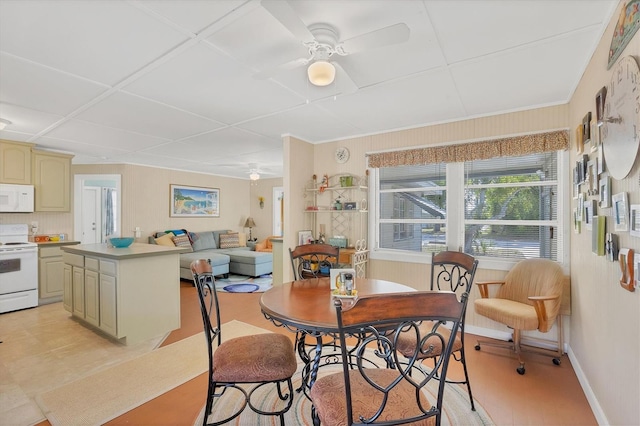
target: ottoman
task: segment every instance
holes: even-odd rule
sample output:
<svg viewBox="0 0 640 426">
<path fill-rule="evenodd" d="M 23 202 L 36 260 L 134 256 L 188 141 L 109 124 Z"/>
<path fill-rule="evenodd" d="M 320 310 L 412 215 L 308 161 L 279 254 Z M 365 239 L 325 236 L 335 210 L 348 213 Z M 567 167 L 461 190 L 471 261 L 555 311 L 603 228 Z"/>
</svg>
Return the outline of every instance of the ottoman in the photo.
<svg viewBox="0 0 640 426">
<path fill-rule="evenodd" d="M 255 276 L 272 273 L 273 265 L 273 257 L 272 253 L 265 252 L 245 251 L 233 251 L 227 253 L 230 258 L 229 269 L 231 273 L 242 275 Z"/>
</svg>

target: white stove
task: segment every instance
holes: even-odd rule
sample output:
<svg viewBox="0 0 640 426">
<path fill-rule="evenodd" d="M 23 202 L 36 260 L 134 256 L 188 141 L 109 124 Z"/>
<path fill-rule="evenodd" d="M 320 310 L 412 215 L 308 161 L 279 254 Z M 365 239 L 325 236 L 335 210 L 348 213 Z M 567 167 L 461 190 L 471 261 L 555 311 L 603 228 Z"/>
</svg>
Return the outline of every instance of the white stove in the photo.
<svg viewBox="0 0 640 426">
<path fill-rule="evenodd" d="M 28 241 L 28 224 L 10 224 L 8 225 L 0 225 L 0 313 L 8 312 L 38 306 L 38 261 L 37 254 L 38 248 L 37 244 Z"/>
</svg>

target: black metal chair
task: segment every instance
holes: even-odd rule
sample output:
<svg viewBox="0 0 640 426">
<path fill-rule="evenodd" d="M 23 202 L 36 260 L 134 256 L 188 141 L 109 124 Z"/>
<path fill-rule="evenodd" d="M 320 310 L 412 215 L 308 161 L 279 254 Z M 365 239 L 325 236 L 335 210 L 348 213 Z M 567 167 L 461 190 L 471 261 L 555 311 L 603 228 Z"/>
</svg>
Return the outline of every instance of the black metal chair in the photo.
<svg viewBox="0 0 640 426">
<path fill-rule="evenodd" d="M 446 382 L 438 379 L 438 374 L 445 378 L 456 334 L 448 332 L 445 323 L 450 322 L 456 330 L 462 321 L 467 294 L 463 294 L 461 302 L 452 292 L 420 292 L 398 293 L 360 297 L 351 306 L 349 301 L 344 308 L 340 299 L 335 300 L 341 352 L 343 363 L 341 372 L 327 375 L 316 380 L 310 392 L 312 401 L 312 417 L 315 425 L 387 425 L 408 424 L 417 425 L 440 424 Z M 424 357 L 429 355 L 437 348 L 441 351 L 432 370 L 420 369 L 421 374 L 416 374 L 416 368 Z M 400 335 L 409 336 L 415 341 L 413 354 L 398 353 L 397 342 Z M 362 335 L 354 351 L 347 347 L 347 338 L 356 334 Z M 426 334 L 419 326 L 429 320 L 433 327 Z M 427 385 L 432 391 L 436 387 L 438 396 L 428 396 Z M 372 367 L 372 361 L 378 368 Z"/>
<path fill-rule="evenodd" d="M 327 244 L 308 244 L 296 246 L 293 250 L 289 249 L 294 276 L 294 280 L 299 280 L 322 277 L 329 277 L 331 268 L 337 267 L 339 260 L 339 247 L 334 246 Z"/>
<path fill-rule="evenodd" d="M 284 415 L 291 407 L 294 395 L 291 377 L 296 371 L 297 363 L 290 338 L 280 334 L 270 333 L 238 337 L 223 342 L 221 334 L 220 311 L 211 264 L 205 259 L 199 259 L 191 263 L 191 270 L 198 293 L 209 357 L 209 376 L 207 397 L 203 425 L 221 425 L 239 416 L 247 405 L 257 414 L 279 416 L 281 425 L 284 425 Z M 228 389 L 235 389 L 244 394 L 244 402 L 234 413 L 222 420 L 208 423 L 208 419 L 212 412 L 214 398 L 223 396 Z M 273 411 L 262 411 L 251 403 L 251 395 L 256 389 L 273 383 L 279 397 L 283 401 L 282 406 L 278 405 Z M 240 384 L 256 385 L 246 391 Z M 283 384 L 288 388 L 283 393 Z"/>
<path fill-rule="evenodd" d="M 452 291 L 460 297 L 464 294 L 470 294 L 479 260 L 465 253 L 453 251 L 444 251 L 432 254 L 430 289 L 440 291 Z M 465 359 L 464 334 L 465 321 L 468 298 L 464 298 L 463 314 L 458 331 L 455 335 L 455 339 L 452 354 L 455 360 L 462 363 L 464 374 L 464 380 L 455 380 L 445 379 L 449 383 L 465 384 L 468 391 L 471 408 L 475 412 L 475 408 Z M 400 351 L 410 356 L 414 351 L 413 345 L 416 341 L 410 336 L 401 336 L 399 344 Z M 430 354 L 421 354 L 419 358 L 424 360 L 429 358 L 434 359 L 440 355 L 438 348 L 434 348 Z M 433 324 L 427 323 L 421 328 L 427 333 Z"/>
</svg>

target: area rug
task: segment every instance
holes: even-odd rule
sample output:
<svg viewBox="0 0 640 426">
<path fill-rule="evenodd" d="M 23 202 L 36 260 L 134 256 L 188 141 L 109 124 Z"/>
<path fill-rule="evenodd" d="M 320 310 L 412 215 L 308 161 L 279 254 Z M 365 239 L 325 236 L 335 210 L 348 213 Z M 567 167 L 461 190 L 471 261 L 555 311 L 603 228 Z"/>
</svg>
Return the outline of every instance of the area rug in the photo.
<svg viewBox="0 0 640 426">
<path fill-rule="evenodd" d="M 453 384 L 447 384 L 445 389 L 442 425 L 455 426 L 459 425 L 478 426 L 495 424 L 484 408 L 474 399 L 476 411 L 471 410 L 466 389 L 459 385 Z M 311 411 L 311 401 L 301 393 L 296 392 L 292 407 L 285 415 L 285 425 L 290 426 L 312 426 Z M 209 417 L 208 422 L 212 422 L 223 419 L 235 410 L 242 401 L 240 397 L 240 392 L 235 393 L 229 391 L 221 399 L 214 401 L 213 414 Z M 262 425 L 275 426 L 280 424 L 277 416 L 260 416 L 256 414 L 247 407 L 239 417 L 225 424 L 240 426 L 257 426 Z M 256 407 L 271 410 L 282 405 L 272 387 L 264 387 L 254 392 L 252 402 Z M 319 377 L 326 374 L 341 371 L 341 366 L 324 365 L 319 372 Z M 293 386 L 296 390 L 301 384 L 301 371 L 303 364 L 299 361 L 298 368 L 293 377 Z M 437 382 L 429 384 L 427 391 L 433 398 L 437 398 Z M 204 411 L 203 407 L 193 426 L 201 426 L 203 422 Z"/>
<path fill-rule="evenodd" d="M 259 277 L 251 277 L 247 276 L 230 274 L 228 278 L 224 278 L 216 279 L 216 290 L 221 291 L 235 293 L 240 293 L 263 292 L 271 288 L 273 279 L 271 274 L 264 275 Z"/>
<path fill-rule="evenodd" d="M 102 424 L 186 382 L 207 371 L 208 367 L 206 341 L 203 332 L 151 352 L 54 389 L 36 397 L 36 401 L 51 424 L 55 426 L 92 425 Z M 222 332 L 225 340 L 245 335 L 270 332 L 261 328 L 234 320 L 222 325 Z"/>
</svg>

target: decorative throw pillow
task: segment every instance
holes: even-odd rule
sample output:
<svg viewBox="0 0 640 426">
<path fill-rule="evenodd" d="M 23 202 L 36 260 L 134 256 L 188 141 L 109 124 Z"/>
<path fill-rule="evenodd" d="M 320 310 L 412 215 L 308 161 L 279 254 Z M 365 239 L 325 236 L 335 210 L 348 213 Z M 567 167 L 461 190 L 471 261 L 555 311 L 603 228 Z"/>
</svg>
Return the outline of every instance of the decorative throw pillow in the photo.
<svg viewBox="0 0 640 426">
<path fill-rule="evenodd" d="M 238 232 L 239 240 L 239 247 L 246 247 L 247 245 L 247 237 L 246 233 L 240 232 L 239 234 Z"/>
<path fill-rule="evenodd" d="M 187 234 L 181 234 L 181 235 L 177 235 L 172 238 L 173 242 L 174 242 L 175 246 L 189 249 L 192 253 L 193 249 L 191 243 Z"/>
<path fill-rule="evenodd" d="M 236 248 L 240 246 L 239 243 L 239 236 L 237 232 L 234 233 L 220 234 L 220 247 L 221 249 L 230 248 Z"/>
<path fill-rule="evenodd" d="M 212 231 L 205 231 L 203 232 L 199 232 L 193 233 L 192 238 L 192 247 L 194 251 L 198 251 L 210 249 L 217 249 L 218 247 L 216 243 Z"/>
<path fill-rule="evenodd" d="M 156 239 L 155 240 L 156 244 L 161 245 L 174 247 L 175 245 L 173 241 L 174 234 L 172 233 L 168 233 Z"/>
</svg>

